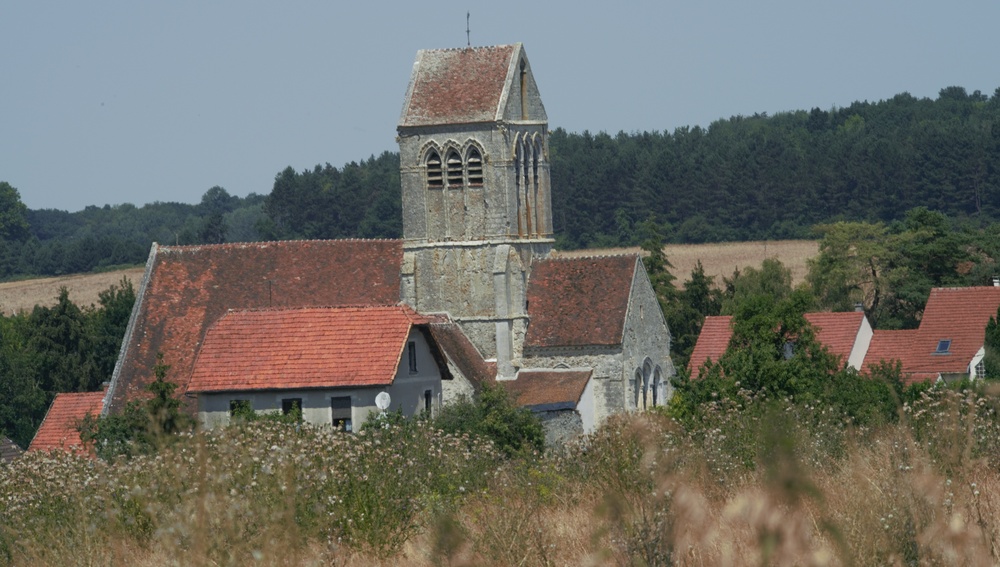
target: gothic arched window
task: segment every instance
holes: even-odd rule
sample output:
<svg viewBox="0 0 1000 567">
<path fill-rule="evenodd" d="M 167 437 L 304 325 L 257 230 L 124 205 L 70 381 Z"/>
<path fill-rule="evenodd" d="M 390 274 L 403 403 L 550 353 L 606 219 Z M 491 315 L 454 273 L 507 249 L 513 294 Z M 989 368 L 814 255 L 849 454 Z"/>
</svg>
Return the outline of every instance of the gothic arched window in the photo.
<svg viewBox="0 0 1000 567">
<path fill-rule="evenodd" d="M 446 166 L 448 185 L 453 187 L 463 185 L 463 168 L 462 159 L 456 150 L 450 150 L 447 155 Z"/>
<path fill-rule="evenodd" d="M 440 156 L 436 151 L 432 150 L 428 155 L 425 163 L 426 167 L 427 184 L 429 188 L 439 188 L 443 186 L 443 179 L 442 164 Z"/>
<path fill-rule="evenodd" d="M 482 157 L 480 151 L 475 147 L 471 147 L 468 152 L 467 161 L 468 182 L 470 186 L 479 186 L 483 184 L 483 170 Z"/>
<path fill-rule="evenodd" d="M 654 371 L 654 375 L 652 393 L 652 406 L 655 407 L 663 403 L 661 390 L 663 386 L 660 367 L 658 365 Z"/>
</svg>

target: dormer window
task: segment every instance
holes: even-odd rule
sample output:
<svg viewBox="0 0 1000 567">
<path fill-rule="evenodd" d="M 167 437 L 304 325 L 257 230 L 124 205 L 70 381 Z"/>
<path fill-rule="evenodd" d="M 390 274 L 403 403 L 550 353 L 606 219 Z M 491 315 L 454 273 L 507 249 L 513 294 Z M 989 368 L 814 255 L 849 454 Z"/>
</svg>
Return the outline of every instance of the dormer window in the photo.
<svg viewBox="0 0 1000 567">
<path fill-rule="evenodd" d="M 432 151 L 428 156 L 426 162 L 427 185 L 431 188 L 439 188 L 443 187 L 443 179 L 442 164 L 440 156 L 436 151 Z"/>
<path fill-rule="evenodd" d="M 941 339 L 938 343 L 936 349 L 933 354 L 938 355 L 945 355 L 950 354 L 950 346 L 952 341 L 949 339 Z"/>
<path fill-rule="evenodd" d="M 475 186 L 483 185 L 483 167 L 481 154 L 477 148 L 474 147 L 469 150 L 467 162 L 468 174 L 468 181 L 470 185 Z"/>
<path fill-rule="evenodd" d="M 447 175 L 448 185 L 454 187 L 463 185 L 463 170 L 461 157 L 456 151 L 452 150 L 447 155 Z"/>
</svg>

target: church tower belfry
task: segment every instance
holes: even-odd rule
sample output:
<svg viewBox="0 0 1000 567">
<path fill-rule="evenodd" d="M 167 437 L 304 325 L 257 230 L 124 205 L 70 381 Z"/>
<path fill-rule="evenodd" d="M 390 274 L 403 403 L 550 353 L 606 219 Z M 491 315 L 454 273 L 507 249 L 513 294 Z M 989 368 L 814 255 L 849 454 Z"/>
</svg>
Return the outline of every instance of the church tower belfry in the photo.
<svg viewBox="0 0 1000 567">
<path fill-rule="evenodd" d="M 548 255 L 552 247 L 552 218 L 548 160 L 547 117 L 522 44 L 417 52 L 397 132 L 400 149 L 404 245 L 402 299 L 422 313 L 447 312 L 462 328 L 486 358 L 496 358 L 500 378 L 513 377 L 527 321 L 526 282 L 533 260 Z"/>
</svg>

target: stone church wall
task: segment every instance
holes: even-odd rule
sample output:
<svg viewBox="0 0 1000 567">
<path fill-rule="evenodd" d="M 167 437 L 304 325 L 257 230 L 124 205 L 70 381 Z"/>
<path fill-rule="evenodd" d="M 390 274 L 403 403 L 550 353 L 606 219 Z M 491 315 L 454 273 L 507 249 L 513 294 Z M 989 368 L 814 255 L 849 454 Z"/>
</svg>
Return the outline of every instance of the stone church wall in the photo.
<svg viewBox="0 0 1000 567">
<path fill-rule="evenodd" d="M 670 378 L 675 372 L 669 355 L 671 338 L 663 315 L 645 271 L 640 264 L 637 268 L 637 274 L 633 280 L 629 306 L 624 328 L 623 349 L 624 384 L 626 389 L 624 393 L 630 410 L 634 410 L 642 407 L 641 399 L 637 402 L 635 383 L 636 370 L 647 375 L 649 388 L 652 388 L 655 369 L 660 371 L 661 388 L 657 398 L 657 406 L 665 403 L 673 394 Z M 651 392 L 647 390 L 646 407 L 651 407 L 653 398 Z"/>
</svg>

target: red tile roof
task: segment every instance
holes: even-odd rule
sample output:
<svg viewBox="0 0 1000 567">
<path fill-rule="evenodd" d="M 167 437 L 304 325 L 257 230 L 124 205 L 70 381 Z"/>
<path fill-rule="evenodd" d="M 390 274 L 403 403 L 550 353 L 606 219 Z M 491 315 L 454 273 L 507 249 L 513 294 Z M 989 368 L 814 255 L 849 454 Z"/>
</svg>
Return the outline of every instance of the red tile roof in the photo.
<svg viewBox="0 0 1000 567">
<path fill-rule="evenodd" d="M 525 339 L 525 348 L 580 346 L 614 346 L 622 344 L 625 319 L 633 280 L 639 260 L 638 254 L 612 256 L 548 259 L 537 262 L 533 265 L 528 284 L 527 294 L 529 321 Z"/>
<path fill-rule="evenodd" d="M 499 117 L 501 96 L 507 83 L 512 58 L 518 45 L 419 51 L 414 66 L 408 93 L 400 123 L 400 127 L 450 124 L 492 122 Z"/>
<path fill-rule="evenodd" d="M 193 370 L 194 358 L 209 326 L 229 310 L 276 307 L 285 308 L 356 305 L 389 305 L 399 302 L 402 249 L 400 240 L 334 240 L 330 241 L 294 241 L 204 246 L 154 247 L 137 302 L 139 311 L 126 339 L 125 354 L 113 379 L 109 411 L 118 411 L 127 401 L 147 396 L 146 387 L 154 378 L 153 372 L 158 351 L 164 354 L 164 363 L 170 366 L 166 379 L 179 385 L 178 392 L 185 392 Z M 187 398 L 185 407 L 190 413 L 195 410 L 193 398 Z"/>
<path fill-rule="evenodd" d="M 1000 287 L 970 287 L 966 288 L 936 288 L 931 291 L 916 335 L 910 347 L 910 355 L 904 358 L 904 370 L 910 372 L 964 373 L 968 371 L 968 365 L 979 349 L 984 345 L 986 325 L 991 317 L 995 317 L 1000 306 Z M 949 355 L 934 354 L 940 340 L 950 340 Z"/>
<path fill-rule="evenodd" d="M 804 314 L 805 318 L 814 329 L 817 341 L 828 349 L 831 354 L 840 357 L 842 363 L 846 363 L 852 351 L 864 318 L 864 312 L 820 312 Z M 689 369 L 693 378 L 697 378 L 706 360 L 716 361 L 725 353 L 732 335 L 731 316 L 710 316 L 706 319 L 689 361 Z"/>
<path fill-rule="evenodd" d="M 592 369 L 580 370 L 571 370 L 554 369 L 550 370 L 523 370 L 518 373 L 516 380 L 498 381 L 512 395 L 519 406 L 528 407 L 552 406 L 552 409 L 564 409 L 575 408 L 579 402 L 592 373 Z"/>
<path fill-rule="evenodd" d="M 388 385 L 393 382 L 412 327 L 428 322 L 406 305 L 372 307 L 310 308 L 229 312 L 210 328 L 195 362 L 187 392 L 222 392 L 260 390 L 374 386 Z"/>
<path fill-rule="evenodd" d="M 697 378 L 706 361 L 710 360 L 715 363 L 727 349 L 732 335 L 731 316 L 707 316 L 689 360 L 689 368 L 692 378 Z"/>
<path fill-rule="evenodd" d="M 865 319 L 865 313 L 859 312 L 826 312 L 808 313 L 804 315 L 815 331 L 817 341 L 828 349 L 830 353 L 840 358 L 841 364 L 846 364 L 858 338 L 859 331 Z"/>
<path fill-rule="evenodd" d="M 912 342 L 918 332 L 917 328 L 910 330 L 875 330 L 868 350 L 864 360 L 864 367 L 867 368 L 883 361 L 902 360 L 910 350 Z"/>
<path fill-rule="evenodd" d="M 963 374 L 969 371 L 968 366 L 980 348 L 984 345 L 986 325 L 991 317 L 996 317 L 1000 301 L 1000 287 L 968 287 L 964 288 L 933 288 L 930 294 L 918 329 L 914 331 L 886 331 L 876 334 L 879 343 L 871 348 L 865 362 L 869 364 L 884 360 L 896 359 L 901 361 L 907 383 L 936 378 L 940 374 Z M 946 354 L 935 353 L 941 340 L 951 341 Z"/>
<path fill-rule="evenodd" d="M 86 415 L 99 415 L 103 406 L 104 392 L 72 393 L 63 393 L 57 394 L 44 419 L 29 447 L 29 451 L 40 451 L 57 450 L 78 451 L 83 450 L 83 445 L 77 428 Z"/>
</svg>

